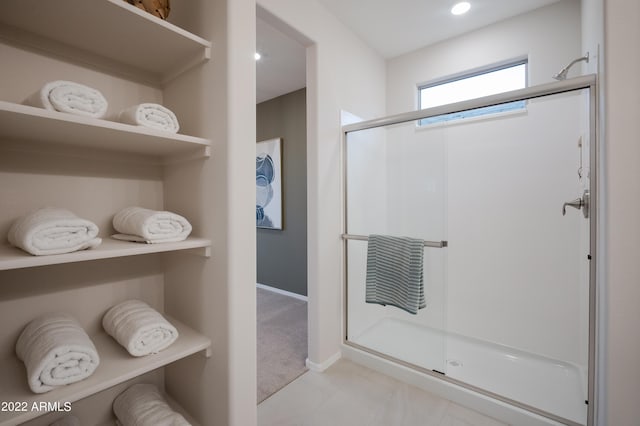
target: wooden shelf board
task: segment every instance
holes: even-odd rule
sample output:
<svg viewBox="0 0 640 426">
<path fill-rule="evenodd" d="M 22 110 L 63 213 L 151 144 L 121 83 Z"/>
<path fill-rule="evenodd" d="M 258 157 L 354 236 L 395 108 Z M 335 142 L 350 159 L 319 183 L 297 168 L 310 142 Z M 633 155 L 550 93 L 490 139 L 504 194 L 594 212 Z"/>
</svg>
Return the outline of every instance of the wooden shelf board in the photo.
<svg viewBox="0 0 640 426">
<path fill-rule="evenodd" d="M 166 21 L 160 19 L 133 6 L 122 0 L 61 0 L 44 2 L 40 0 L 3 0 L 0 4 L 0 23 L 26 31 L 85 52 L 92 52 L 115 63 L 122 64 L 127 67 L 156 75 L 161 83 L 169 80 L 190 67 L 209 59 L 211 43 Z"/>
<path fill-rule="evenodd" d="M 153 370 L 167 365 L 175 361 L 205 350 L 211 346 L 211 340 L 175 319 L 166 317 L 178 329 L 179 337 L 172 345 L 160 353 L 142 357 L 133 357 L 111 337 L 103 332 L 91 337 L 100 357 L 100 364 L 93 375 L 82 381 L 55 389 L 43 394 L 35 394 L 28 388 L 24 364 L 15 356 L 5 359 L 0 365 L 0 401 L 21 401 L 26 402 L 29 409 L 25 412 L 0 412 L 0 426 L 8 426 L 17 425 L 47 413 L 30 410 L 34 403 L 47 402 L 74 402 Z"/>
<path fill-rule="evenodd" d="M 7 270 L 42 266 L 112 258 L 194 249 L 202 249 L 206 251 L 211 245 L 211 240 L 193 237 L 189 237 L 185 241 L 153 244 L 148 244 L 120 241 L 105 236 L 101 245 L 94 249 L 84 250 L 66 254 L 39 256 L 34 256 L 14 247 L 7 245 L 0 245 L 0 270 Z"/>
<path fill-rule="evenodd" d="M 179 155 L 209 148 L 211 142 L 207 139 L 155 130 L 143 127 L 54 111 L 8 102 L 0 101 L 0 139 L 27 140 L 55 144 L 68 145 L 122 152 L 127 152 L 168 157 L 172 155 Z"/>
</svg>

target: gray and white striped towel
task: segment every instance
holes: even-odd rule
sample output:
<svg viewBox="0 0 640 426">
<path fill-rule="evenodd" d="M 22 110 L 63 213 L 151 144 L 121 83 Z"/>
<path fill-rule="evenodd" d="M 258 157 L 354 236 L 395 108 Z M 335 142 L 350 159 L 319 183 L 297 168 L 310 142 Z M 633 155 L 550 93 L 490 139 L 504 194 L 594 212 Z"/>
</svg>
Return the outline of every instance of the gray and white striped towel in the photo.
<svg viewBox="0 0 640 426">
<path fill-rule="evenodd" d="M 417 314 L 418 310 L 426 307 L 424 288 L 423 257 L 424 245 L 422 240 L 405 237 L 397 237 L 381 235 L 370 235 L 368 241 L 366 285 L 366 302 L 384 305 L 391 305 L 402 309 L 412 314 Z"/>
</svg>

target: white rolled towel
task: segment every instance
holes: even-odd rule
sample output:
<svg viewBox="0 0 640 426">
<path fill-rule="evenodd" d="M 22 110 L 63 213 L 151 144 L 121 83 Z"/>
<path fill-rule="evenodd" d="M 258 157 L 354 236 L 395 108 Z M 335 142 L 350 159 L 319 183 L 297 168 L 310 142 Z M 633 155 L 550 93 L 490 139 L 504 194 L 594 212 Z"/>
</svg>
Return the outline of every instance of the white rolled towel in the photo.
<svg viewBox="0 0 640 426">
<path fill-rule="evenodd" d="M 175 342 L 178 337 L 178 330 L 158 312 L 145 303 L 139 300 L 131 299 L 110 308 L 104 316 L 102 322 L 105 331 L 123 346 L 133 356 L 144 356 L 162 351 Z"/>
<path fill-rule="evenodd" d="M 80 422 L 78 418 L 72 415 L 68 415 L 64 417 L 63 417 L 52 423 L 48 426 L 81 426 Z"/>
<path fill-rule="evenodd" d="M 140 207 L 127 207 L 118 212 L 113 219 L 113 225 L 116 231 L 120 233 L 111 237 L 122 240 L 130 241 L 151 243 L 174 242 L 183 241 L 188 237 L 192 230 L 192 226 L 184 217 L 174 213 L 166 211 L 158 211 L 147 209 Z"/>
<path fill-rule="evenodd" d="M 122 426 L 192 426 L 181 414 L 174 411 L 168 404 L 156 386 L 149 384 L 134 384 L 115 398 L 113 405 L 113 411 Z"/>
<path fill-rule="evenodd" d="M 142 126 L 168 132 L 177 133 L 179 129 L 179 123 L 174 113 L 167 108 L 159 104 L 153 103 L 143 103 L 131 106 L 121 111 L 118 117 L 119 121 L 129 124 Z"/>
<path fill-rule="evenodd" d="M 54 207 L 44 207 L 31 212 L 14 221 L 8 233 L 8 239 L 11 244 L 24 250 L 33 255 L 46 255 L 68 253 L 80 250 L 96 247 L 101 244 L 102 239 L 97 237 L 99 229 L 93 222 L 80 218 L 68 210 Z"/>
<path fill-rule="evenodd" d="M 25 104 L 45 109 L 97 118 L 101 118 L 105 116 L 107 111 L 108 105 L 107 101 L 100 91 L 82 84 L 69 81 L 59 80 L 55 80 L 47 83 L 39 90 L 27 98 L 24 102 Z"/>
<path fill-rule="evenodd" d="M 40 316 L 31 321 L 21 333 L 16 344 L 16 353 L 19 359 L 23 361 L 26 367 L 29 388 L 35 393 L 44 393 L 57 387 L 77 382 L 91 376 L 99 364 L 100 360 L 95 346 L 84 330 L 72 316 L 64 313 L 54 313 Z"/>
</svg>

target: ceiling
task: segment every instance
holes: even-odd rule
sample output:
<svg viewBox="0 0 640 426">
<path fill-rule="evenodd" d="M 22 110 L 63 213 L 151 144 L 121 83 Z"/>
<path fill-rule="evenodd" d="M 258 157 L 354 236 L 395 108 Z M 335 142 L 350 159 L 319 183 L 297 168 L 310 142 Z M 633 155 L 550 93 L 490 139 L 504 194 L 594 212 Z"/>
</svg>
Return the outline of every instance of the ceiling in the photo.
<svg viewBox="0 0 640 426">
<path fill-rule="evenodd" d="M 490 24 L 559 1 L 557 0 L 468 0 L 471 4 L 471 10 L 463 15 L 455 16 L 450 13 L 450 9 L 458 0 L 329 0 L 317 0 L 322 4 L 357 35 L 386 59 L 391 58 Z"/>
<path fill-rule="evenodd" d="M 304 46 L 258 17 L 256 31 L 257 36 L 256 43 L 256 50 L 263 56 L 256 63 L 256 104 L 293 91 L 306 87 L 306 50 Z"/>
<path fill-rule="evenodd" d="M 392 58 L 417 49 L 482 27 L 490 24 L 559 1 L 557 0 L 470 0 L 471 10 L 464 15 L 454 16 L 449 12 L 456 0 L 317 0 L 366 43 L 386 59 Z M 305 87 L 305 47 L 287 36 L 271 25 L 258 18 L 257 25 L 257 48 L 264 56 L 257 64 L 257 103 Z"/>
</svg>

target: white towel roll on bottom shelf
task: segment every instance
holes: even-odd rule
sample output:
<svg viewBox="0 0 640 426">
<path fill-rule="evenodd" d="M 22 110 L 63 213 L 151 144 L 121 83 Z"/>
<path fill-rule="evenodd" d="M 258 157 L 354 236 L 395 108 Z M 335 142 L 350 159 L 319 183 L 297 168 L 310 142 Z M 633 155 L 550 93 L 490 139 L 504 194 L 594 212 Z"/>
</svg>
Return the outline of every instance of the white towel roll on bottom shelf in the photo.
<svg viewBox="0 0 640 426">
<path fill-rule="evenodd" d="M 156 386 L 149 384 L 134 384 L 115 398 L 113 405 L 113 410 L 119 422 L 124 426 L 191 426 L 183 416 L 173 410 L 168 404 Z"/>
<path fill-rule="evenodd" d="M 162 351 L 175 342 L 178 337 L 178 330 L 171 324 L 158 312 L 142 301 L 133 299 L 126 301 L 114 306 L 104 315 L 102 323 L 106 332 L 120 343 L 132 356 L 144 356 Z"/>
<path fill-rule="evenodd" d="M 47 83 L 39 90 L 27 98 L 24 103 L 28 105 L 50 110 L 97 118 L 103 118 L 106 114 L 108 106 L 108 102 L 99 90 L 81 84 L 69 81 L 59 80 L 55 80 Z"/>
<path fill-rule="evenodd" d="M 68 253 L 95 247 L 101 244 L 102 239 L 97 237 L 99 229 L 93 222 L 79 217 L 70 211 L 65 209 L 50 207 L 45 207 L 31 212 L 14 221 L 8 233 L 8 239 L 11 244 L 24 250 L 33 255 L 47 255 Z"/>
<path fill-rule="evenodd" d="M 192 226 L 184 217 L 172 212 L 166 211 L 157 211 L 140 207 L 131 206 L 123 209 L 116 214 L 113 219 L 113 225 L 116 231 L 120 233 L 112 236 L 113 238 L 128 241 L 151 243 L 176 242 L 185 240 L 190 234 L 192 230 Z"/>
<path fill-rule="evenodd" d="M 179 123 L 174 113 L 167 108 L 159 104 L 151 103 L 143 103 L 131 106 L 123 110 L 119 113 L 118 120 L 124 123 L 146 127 L 154 129 L 173 133 L 177 133 L 179 129 Z"/>
<path fill-rule="evenodd" d="M 16 344 L 16 353 L 19 359 L 23 361 L 26 367 L 29 388 L 35 393 L 44 393 L 57 387 L 77 382 L 91 376 L 99 364 L 100 359 L 94 344 L 78 322 L 71 315 L 63 313 L 54 313 L 40 316 L 31 321 L 21 333 Z"/>
</svg>

